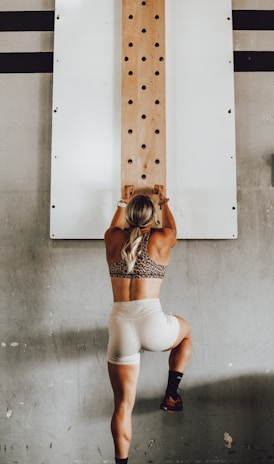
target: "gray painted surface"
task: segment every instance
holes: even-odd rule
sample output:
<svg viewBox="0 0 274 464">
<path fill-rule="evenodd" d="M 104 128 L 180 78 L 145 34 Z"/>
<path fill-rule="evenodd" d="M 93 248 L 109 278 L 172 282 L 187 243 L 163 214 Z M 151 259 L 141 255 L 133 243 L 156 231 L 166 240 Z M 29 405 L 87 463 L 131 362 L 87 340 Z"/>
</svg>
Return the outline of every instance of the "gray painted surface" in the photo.
<svg viewBox="0 0 274 464">
<path fill-rule="evenodd" d="M 105 261 L 103 241 L 50 241 L 49 236 L 49 201 L 52 75 L 0 75 L 0 82 L 0 220 L 0 287 L 1 291 L 0 334 L 0 464 L 94 464 L 113 463 L 113 449 L 109 426 L 112 409 L 112 397 L 106 370 L 107 321 L 111 306 L 111 292 Z M 162 302 L 165 310 L 181 313 L 192 324 L 194 341 L 193 357 L 182 383 L 186 411 L 175 416 L 157 410 L 165 387 L 167 375 L 167 354 L 144 353 L 133 422 L 134 434 L 130 457 L 130 464 L 221 463 L 245 464 L 273 462 L 274 458 L 273 340 L 274 192 L 271 186 L 271 155 L 273 151 L 273 120 L 274 88 L 273 73 L 235 74 L 238 177 L 239 238 L 235 241 L 179 241 L 172 255 L 172 261 L 163 285 Z"/>
</svg>

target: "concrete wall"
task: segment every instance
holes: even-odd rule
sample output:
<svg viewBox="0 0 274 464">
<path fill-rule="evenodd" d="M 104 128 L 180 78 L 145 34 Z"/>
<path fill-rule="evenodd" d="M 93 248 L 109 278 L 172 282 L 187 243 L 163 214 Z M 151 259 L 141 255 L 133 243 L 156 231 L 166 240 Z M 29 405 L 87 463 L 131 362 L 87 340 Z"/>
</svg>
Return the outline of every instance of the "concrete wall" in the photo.
<svg viewBox="0 0 274 464">
<path fill-rule="evenodd" d="M 112 408 L 112 396 L 106 369 L 107 321 L 112 302 L 102 241 L 50 241 L 49 236 L 49 207 L 52 74 L 0 74 L 0 273 L 1 303 L 0 322 L 0 464 L 100 464 L 113 462 L 113 448 L 109 425 Z M 273 338 L 274 207 L 270 160 L 273 151 L 274 97 L 273 73 L 235 73 L 239 228 L 239 239 L 235 241 L 179 241 L 163 285 L 162 302 L 167 311 L 179 312 L 192 324 L 194 339 L 194 354 L 182 384 L 185 412 L 175 416 L 162 413 L 158 408 L 166 383 L 167 373 L 167 354 L 144 353 L 134 418 L 134 432 L 130 463 L 232 463 L 237 464 L 264 463 L 274 461 Z M 53 33 L 1 33 L 0 51 L 52 51 Z M 235 50 L 252 50 L 259 40 L 261 49 L 273 50 L 273 32 L 238 32 L 234 32 Z M 0 9 L 54 9 L 54 1 L 32 0 L 0 0 Z M 234 0 L 232 8 L 273 8 L 273 1 Z"/>
</svg>

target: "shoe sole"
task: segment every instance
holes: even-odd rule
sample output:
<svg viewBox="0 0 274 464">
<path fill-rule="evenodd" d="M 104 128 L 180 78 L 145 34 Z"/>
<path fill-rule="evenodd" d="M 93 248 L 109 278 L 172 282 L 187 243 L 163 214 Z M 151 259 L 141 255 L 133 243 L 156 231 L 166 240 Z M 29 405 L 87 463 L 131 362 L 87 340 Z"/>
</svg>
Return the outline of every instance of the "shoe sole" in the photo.
<svg viewBox="0 0 274 464">
<path fill-rule="evenodd" d="M 165 406 L 160 406 L 160 409 L 164 411 L 164 412 L 173 413 L 180 412 L 184 409 L 183 408 L 179 409 L 170 409 L 169 407 Z"/>
</svg>

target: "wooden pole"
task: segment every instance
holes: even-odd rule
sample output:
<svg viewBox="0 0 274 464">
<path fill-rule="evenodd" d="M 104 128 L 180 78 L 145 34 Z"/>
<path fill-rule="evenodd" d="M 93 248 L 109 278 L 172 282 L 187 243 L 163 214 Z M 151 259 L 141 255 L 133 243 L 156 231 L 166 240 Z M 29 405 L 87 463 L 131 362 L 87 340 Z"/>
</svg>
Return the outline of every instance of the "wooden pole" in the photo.
<svg viewBox="0 0 274 464">
<path fill-rule="evenodd" d="M 121 172 L 122 186 L 126 184 L 135 184 L 136 193 L 152 193 L 154 184 L 166 184 L 166 113 L 165 90 L 165 0 L 122 0 L 122 123 Z"/>
</svg>

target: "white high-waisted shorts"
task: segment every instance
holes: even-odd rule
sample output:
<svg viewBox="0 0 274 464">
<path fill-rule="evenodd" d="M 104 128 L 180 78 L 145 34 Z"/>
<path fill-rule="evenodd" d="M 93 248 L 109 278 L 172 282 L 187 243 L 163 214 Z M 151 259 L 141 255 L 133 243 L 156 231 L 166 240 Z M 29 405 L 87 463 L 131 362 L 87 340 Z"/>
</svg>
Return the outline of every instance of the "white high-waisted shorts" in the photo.
<svg viewBox="0 0 274 464">
<path fill-rule="evenodd" d="M 127 365 L 140 363 L 140 350 L 153 351 L 164 351 L 169 349 L 175 342 L 179 333 L 179 321 L 174 315 L 167 315 L 163 312 L 159 299 L 154 298 L 152 299 L 144 299 L 125 302 L 114 302 L 109 322 L 108 362 L 115 364 Z"/>
</svg>

